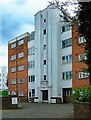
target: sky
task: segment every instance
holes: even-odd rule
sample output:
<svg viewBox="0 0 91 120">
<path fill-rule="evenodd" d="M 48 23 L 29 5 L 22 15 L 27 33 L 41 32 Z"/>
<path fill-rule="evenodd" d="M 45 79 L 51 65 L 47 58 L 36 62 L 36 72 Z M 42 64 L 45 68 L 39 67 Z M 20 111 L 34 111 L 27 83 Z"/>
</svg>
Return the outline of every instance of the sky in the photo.
<svg viewBox="0 0 91 120">
<path fill-rule="evenodd" d="M 8 66 L 8 41 L 26 32 L 32 32 L 34 29 L 34 14 L 35 14 L 39 11 L 44 9 L 45 8 L 49 5 L 49 1 L 53 1 L 51 0 L 0 0 L 0 18 L 3 18 L 1 19 L 0 20 L 0 39 L 1 37 L 0 42 L 0 69 L 3 66 Z"/>
</svg>

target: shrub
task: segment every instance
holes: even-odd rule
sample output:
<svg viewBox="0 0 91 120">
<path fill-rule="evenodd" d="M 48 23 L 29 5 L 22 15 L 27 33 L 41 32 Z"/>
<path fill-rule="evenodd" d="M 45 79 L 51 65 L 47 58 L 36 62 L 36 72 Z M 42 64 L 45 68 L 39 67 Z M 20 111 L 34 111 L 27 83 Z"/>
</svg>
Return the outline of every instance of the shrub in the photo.
<svg viewBox="0 0 91 120">
<path fill-rule="evenodd" d="M 73 89 L 72 96 L 72 101 L 73 103 L 77 100 L 84 102 L 91 102 L 91 87 L 89 85 L 89 87 L 75 88 Z"/>
<path fill-rule="evenodd" d="M 4 90 L 3 92 L 2 90 L 2 96 L 8 96 L 8 91 Z"/>
</svg>

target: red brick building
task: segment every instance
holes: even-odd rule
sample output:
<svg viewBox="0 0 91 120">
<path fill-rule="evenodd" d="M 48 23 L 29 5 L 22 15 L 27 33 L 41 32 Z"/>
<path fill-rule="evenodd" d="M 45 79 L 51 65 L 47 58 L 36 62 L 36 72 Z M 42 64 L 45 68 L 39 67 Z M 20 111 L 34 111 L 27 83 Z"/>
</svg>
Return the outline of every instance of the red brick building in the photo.
<svg viewBox="0 0 91 120">
<path fill-rule="evenodd" d="M 79 31 L 78 33 L 77 29 L 75 25 L 73 25 L 72 32 L 72 75 L 73 73 L 72 78 L 72 85 L 73 87 L 77 87 L 88 86 L 89 85 L 88 74 L 85 70 L 84 72 L 84 68 L 87 68 L 87 65 L 81 61 L 84 59 L 86 59 L 86 54 L 84 50 L 84 45 L 83 45 L 85 41 L 84 37 L 79 37 Z"/>
<path fill-rule="evenodd" d="M 23 34 L 13 39 L 8 42 L 8 86 L 9 94 L 12 95 L 17 95 L 18 97 L 18 99 L 19 97 L 21 101 L 26 101 L 28 96 L 28 41 L 29 33 L 24 33 L 26 34 Z"/>
</svg>

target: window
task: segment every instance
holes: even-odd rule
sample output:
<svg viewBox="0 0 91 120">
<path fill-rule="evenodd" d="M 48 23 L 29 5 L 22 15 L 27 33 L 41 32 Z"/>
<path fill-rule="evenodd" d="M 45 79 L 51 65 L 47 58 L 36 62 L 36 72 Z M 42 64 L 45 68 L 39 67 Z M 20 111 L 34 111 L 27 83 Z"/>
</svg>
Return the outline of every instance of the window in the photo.
<svg viewBox="0 0 91 120">
<path fill-rule="evenodd" d="M 12 55 L 14 56 L 11 56 L 11 60 L 15 60 L 16 59 L 16 55 Z"/>
<path fill-rule="evenodd" d="M 83 37 L 79 37 L 78 41 L 80 42 L 78 43 L 82 43 L 86 42 L 86 39 Z"/>
<path fill-rule="evenodd" d="M 44 22 L 46 22 L 46 19 L 44 19 Z"/>
<path fill-rule="evenodd" d="M 46 75 L 44 75 L 44 80 L 46 80 Z"/>
<path fill-rule="evenodd" d="M 17 92 L 13 91 L 12 90 L 11 95 L 16 95 L 16 93 Z"/>
<path fill-rule="evenodd" d="M 15 48 L 16 47 L 16 43 L 12 43 L 14 44 L 11 44 L 11 48 Z"/>
<path fill-rule="evenodd" d="M 35 47 L 33 46 L 34 47 L 30 47 L 28 50 L 28 54 L 31 55 L 35 55 Z"/>
<path fill-rule="evenodd" d="M 19 97 L 20 96 L 24 96 L 24 92 L 18 92 Z"/>
<path fill-rule="evenodd" d="M 31 75 L 31 82 L 35 81 L 35 75 Z"/>
<path fill-rule="evenodd" d="M 66 24 L 68 25 L 62 26 L 61 32 L 64 32 L 72 29 L 72 25 L 70 24 Z"/>
<path fill-rule="evenodd" d="M 46 48 L 46 45 L 43 45 L 43 50 L 47 49 Z"/>
<path fill-rule="evenodd" d="M 19 78 L 18 81 L 18 83 L 24 83 L 24 78 Z"/>
<path fill-rule="evenodd" d="M 24 57 L 24 52 L 22 52 L 18 54 L 18 58 L 20 58 Z"/>
<path fill-rule="evenodd" d="M 35 61 L 32 61 L 28 62 L 28 68 L 34 68 L 35 66 Z"/>
<path fill-rule="evenodd" d="M 29 38 L 29 41 L 31 41 L 35 39 L 35 34 L 33 33 L 32 32 Z"/>
<path fill-rule="evenodd" d="M 28 76 L 28 80 L 30 83 L 30 76 Z"/>
<path fill-rule="evenodd" d="M 79 57 L 79 61 L 86 60 L 87 60 L 87 58 L 86 54 L 80 54 Z"/>
<path fill-rule="evenodd" d="M 12 79 L 14 80 L 11 80 L 11 84 L 16 84 L 16 79 Z"/>
<path fill-rule="evenodd" d="M 63 72 L 62 74 L 62 78 L 63 80 L 67 80 L 72 79 L 72 71 L 67 71 L 69 72 Z"/>
<path fill-rule="evenodd" d="M 67 63 L 71 63 L 72 61 L 72 53 L 71 55 L 63 56 L 62 57 L 62 62 L 60 63 L 64 64 Z"/>
<path fill-rule="evenodd" d="M 24 39 L 22 39 L 18 41 L 18 45 L 20 45 L 24 44 Z"/>
<path fill-rule="evenodd" d="M 46 60 L 44 60 L 44 65 L 46 65 Z"/>
<path fill-rule="evenodd" d="M 29 92 L 29 97 L 31 97 L 31 92 Z"/>
<path fill-rule="evenodd" d="M 16 72 L 16 68 L 14 66 L 12 69 L 11 67 L 11 72 Z"/>
<path fill-rule="evenodd" d="M 24 70 L 24 66 L 19 66 L 18 69 L 19 71 Z"/>
<path fill-rule="evenodd" d="M 62 42 L 62 48 L 66 48 L 67 47 L 72 46 L 72 39 L 70 38 L 68 39 L 67 39 L 63 41 Z"/>
<path fill-rule="evenodd" d="M 35 89 L 32 89 L 32 97 L 35 97 Z"/>
<path fill-rule="evenodd" d="M 87 72 L 79 72 L 79 78 L 85 78 L 89 77 L 89 73 Z"/>
<path fill-rule="evenodd" d="M 46 29 L 43 30 L 43 35 L 47 34 L 46 33 Z"/>
</svg>

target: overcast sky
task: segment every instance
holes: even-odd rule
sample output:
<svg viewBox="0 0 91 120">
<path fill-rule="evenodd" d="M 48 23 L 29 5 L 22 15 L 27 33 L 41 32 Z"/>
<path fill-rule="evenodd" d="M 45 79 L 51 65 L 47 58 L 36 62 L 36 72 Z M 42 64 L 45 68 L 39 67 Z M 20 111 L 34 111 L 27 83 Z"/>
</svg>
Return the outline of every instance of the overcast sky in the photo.
<svg viewBox="0 0 91 120">
<path fill-rule="evenodd" d="M 9 65 L 8 64 L 8 41 L 12 39 L 17 36 L 26 32 L 30 32 L 34 30 L 34 14 L 35 14 L 39 11 L 44 9 L 45 8 L 49 5 L 48 1 L 53 1 L 51 0 L 0 0 L 0 18 L 3 18 L 1 19 L 0 20 L 0 39 L 1 37 L 0 42 L 0 67 L 5 66 Z"/>
</svg>

